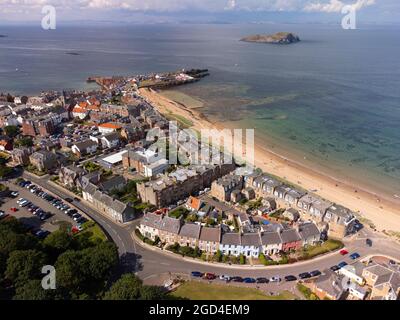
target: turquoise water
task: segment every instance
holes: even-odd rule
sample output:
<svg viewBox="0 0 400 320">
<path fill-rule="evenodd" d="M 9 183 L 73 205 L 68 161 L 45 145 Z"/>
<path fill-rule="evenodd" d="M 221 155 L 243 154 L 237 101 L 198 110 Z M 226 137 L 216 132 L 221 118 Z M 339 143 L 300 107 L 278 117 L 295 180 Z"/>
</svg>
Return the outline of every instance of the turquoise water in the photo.
<svg viewBox="0 0 400 320">
<path fill-rule="evenodd" d="M 0 39 L 0 90 L 28 94 L 47 89 L 84 88 L 86 76 L 95 75 L 122 75 L 171 70 L 186 67 L 210 68 L 211 76 L 201 82 L 178 89 L 206 101 L 205 107 L 201 110 L 208 117 L 240 127 L 256 128 L 256 135 L 265 138 L 266 145 L 280 152 L 288 152 L 298 160 L 335 175 L 339 175 L 354 183 L 361 182 L 372 188 L 383 190 L 392 195 L 400 193 L 400 56 L 399 29 L 371 27 L 345 31 L 336 26 L 306 25 L 224 25 L 146 26 L 103 28 L 60 28 L 55 31 L 17 27 L 0 27 L 0 34 L 6 34 L 10 37 Z M 278 31 L 291 31 L 299 34 L 303 41 L 295 45 L 283 46 L 245 43 L 237 41 L 243 36 L 262 32 L 271 33 Z M 76 52 L 80 55 L 67 55 L 66 52 Z"/>
</svg>

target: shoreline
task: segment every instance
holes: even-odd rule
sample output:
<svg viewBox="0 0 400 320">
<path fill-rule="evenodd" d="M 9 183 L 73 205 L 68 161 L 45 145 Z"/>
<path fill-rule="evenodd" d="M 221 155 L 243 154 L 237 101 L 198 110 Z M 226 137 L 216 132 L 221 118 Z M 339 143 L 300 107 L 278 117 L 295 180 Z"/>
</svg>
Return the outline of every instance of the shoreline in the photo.
<svg viewBox="0 0 400 320">
<path fill-rule="evenodd" d="M 283 156 L 275 152 L 264 146 L 261 138 L 255 136 L 255 165 L 264 171 L 282 178 L 309 191 L 316 190 L 315 194 L 330 201 L 347 207 L 361 216 L 362 218 L 367 219 L 366 223 L 372 222 L 379 231 L 391 231 L 400 232 L 400 206 L 395 199 L 388 199 L 387 195 L 370 190 L 359 185 L 355 186 L 350 183 L 341 180 L 329 174 L 310 168 L 299 162 Z M 140 89 L 140 94 L 151 102 L 158 110 L 161 114 L 169 114 L 173 113 L 190 120 L 193 124 L 192 128 L 196 130 L 205 129 L 221 129 L 225 128 L 222 124 L 210 121 L 201 113 L 180 102 L 174 101 L 151 89 Z"/>
</svg>

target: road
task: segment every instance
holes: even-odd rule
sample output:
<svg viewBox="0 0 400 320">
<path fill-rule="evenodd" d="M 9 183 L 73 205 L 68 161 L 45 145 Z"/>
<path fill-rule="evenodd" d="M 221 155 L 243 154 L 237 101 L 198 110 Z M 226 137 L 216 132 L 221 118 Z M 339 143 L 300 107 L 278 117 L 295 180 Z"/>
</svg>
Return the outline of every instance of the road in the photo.
<svg viewBox="0 0 400 320">
<path fill-rule="evenodd" d="M 131 235 L 140 221 L 137 220 L 127 225 L 121 225 L 110 220 L 87 205 L 82 201 L 74 201 L 72 204 L 84 212 L 100 225 L 118 247 L 121 260 L 124 270 L 136 272 L 143 279 L 150 279 L 162 274 L 169 274 L 169 273 L 189 275 L 191 271 L 212 272 L 218 274 L 224 274 L 232 276 L 251 277 L 270 277 L 278 275 L 282 277 L 292 274 L 297 276 L 299 273 L 312 271 L 317 269 L 322 271 L 343 261 L 350 263 L 354 262 L 348 256 L 344 257 L 337 253 L 333 253 L 323 256 L 318 257 L 312 260 L 289 265 L 264 267 L 246 267 L 204 264 L 200 262 L 192 261 L 168 254 L 157 249 L 145 247 L 141 244 L 135 242 Z M 364 229 L 358 234 L 349 239 L 345 240 L 346 247 L 350 253 L 357 252 L 363 257 L 370 255 L 387 255 L 400 261 L 400 244 L 380 234 L 368 229 Z M 67 192 L 57 189 L 50 185 L 46 177 L 40 178 L 34 178 L 31 176 L 26 176 L 26 178 L 57 195 L 62 198 L 71 197 Z M 366 237 L 373 240 L 373 244 L 372 248 L 366 246 L 365 241 Z M 273 287 L 277 284 L 269 284 Z"/>
</svg>

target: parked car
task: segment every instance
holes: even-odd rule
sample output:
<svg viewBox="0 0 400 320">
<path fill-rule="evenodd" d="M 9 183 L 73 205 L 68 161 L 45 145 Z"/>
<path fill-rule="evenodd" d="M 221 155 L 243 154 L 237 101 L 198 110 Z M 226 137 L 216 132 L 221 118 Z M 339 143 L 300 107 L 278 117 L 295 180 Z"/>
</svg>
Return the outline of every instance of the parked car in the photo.
<svg viewBox="0 0 400 320">
<path fill-rule="evenodd" d="M 17 212 L 18 210 L 18 208 L 14 207 L 13 206 L 10 210 L 13 212 Z"/>
<path fill-rule="evenodd" d="M 372 247 L 372 240 L 368 238 L 367 240 L 366 238 L 366 245 L 370 247 Z"/>
<path fill-rule="evenodd" d="M 243 282 L 243 278 L 238 276 L 234 276 L 236 277 L 232 277 L 231 280 L 234 282 Z"/>
<path fill-rule="evenodd" d="M 270 278 L 269 281 L 272 282 L 281 282 L 281 278 L 278 276 L 274 276 Z"/>
<path fill-rule="evenodd" d="M 48 219 L 52 216 L 51 214 L 47 212 L 43 212 L 43 213 L 39 215 L 40 220 L 43 221 L 44 221 Z"/>
<path fill-rule="evenodd" d="M 296 279 L 298 278 L 293 275 L 287 275 L 289 276 L 285 276 L 285 281 L 289 282 L 294 281 L 298 280 Z"/>
<path fill-rule="evenodd" d="M 19 194 L 19 192 L 17 191 L 13 191 L 9 194 L 14 198 L 16 198 Z"/>
<path fill-rule="evenodd" d="M 322 274 L 319 270 L 315 270 L 311 272 L 310 273 L 311 277 L 316 277 L 321 275 Z"/>
<path fill-rule="evenodd" d="M 256 279 L 256 283 L 262 284 L 263 283 L 268 283 L 269 281 L 268 279 L 263 277 L 260 277 Z"/>
<path fill-rule="evenodd" d="M 303 272 L 305 273 L 300 273 L 299 276 L 300 279 L 306 279 L 311 278 L 311 274 L 307 272 Z"/>
<path fill-rule="evenodd" d="M 340 262 L 338 265 L 339 268 L 342 268 L 348 265 L 348 263 L 343 261 L 344 262 Z"/>
<path fill-rule="evenodd" d="M 224 275 L 220 275 L 219 278 L 221 280 L 229 282 L 231 280 L 230 276 Z"/>
<path fill-rule="evenodd" d="M 208 280 L 212 280 L 216 279 L 216 275 L 212 273 L 205 273 L 203 277 L 204 279 Z"/>
<path fill-rule="evenodd" d="M 63 199 L 67 202 L 71 203 L 74 201 L 72 200 L 74 199 L 68 198 Z"/>
<path fill-rule="evenodd" d="M 346 256 L 349 252 L 347 251 L 349 250 L 343 249 L 342 250 L 341 249 L 339 253 L 344 256 L 345 254 Z"/>
<path fill-rule="evenodd" d="M 248 278 L 244 278 L 243 281 L 245 283 L 256 283 L 256 280 L 254 278 L 246 277 Z"/>
<path fill-rule="evenodd" d="M 0 220 L 6 218 L 8 216 L 10 216 L 3 211 L 0 211 Z"/>
<path fill-rule="evenodd" d="M 43 230 L 40 229 L 40 230 L 35 231 L 34 234 L 37 238 L 42 239 L 46 238 L 50 233 L 49 231 Z"/>
<path fill-rule="evenodd" d="M 191 271 L 191 276 L 194 277 L 202 277 L 203 275 L 203 273 L 197 271 L 193 271 L 192 273 Z"/>
<path fill-rule="evenodd" d="M 356 259 L 360 258 L 360 254 L 356 252 L 352 254 L 351 253 L 350 257 L 352 260 L 356 260 Z"/>
<path fill-rule="evenodd" d="M 80 224 L 82 224 L 88 221 L 87 220 L 85 217 L 81 217 L 76 220 L 75 221 Z"/>
<path fill-rule="evenodd" d="M 335 272 L 340 269 L 340 267 L 336 265 L 335 265 L 331 267 L 330 266 L 330 270 Z"/>
</svg>

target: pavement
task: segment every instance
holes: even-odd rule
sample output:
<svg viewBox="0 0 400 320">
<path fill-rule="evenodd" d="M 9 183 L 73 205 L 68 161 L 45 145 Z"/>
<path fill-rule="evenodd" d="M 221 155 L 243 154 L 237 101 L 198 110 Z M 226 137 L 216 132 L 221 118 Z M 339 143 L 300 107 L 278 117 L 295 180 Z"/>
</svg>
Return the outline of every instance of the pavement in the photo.
<svg viewBox="0 0 400 320">
<path fill-rule="evenodd" d="M 350 264 L 355 262 L 347 256 L 342 256 L 337 252 L 318 257 L 311 260 L 289 265 L 262 267 L 242 267 L 198 262 L 194 260 L 184 259 L 180 256 L 168 254 L 159 250 L 137 243 L 132 234 L 140 221 L 136 220 L 126 225 L 122 225 L 111 220 L 90 207 L 85 201 L 78 201 L 74 200 L 73 204 L 100 225 L 108 236 L 118 247 L 123 270 L 137 273 L 145 282 L 157 283 L 156 278 L 160 278 L 160 286 L 163 282 L 163 275 L 179 274 L 189 278 L 192 271 L 208 272 L 233 276 L 250 277 L 265 277 L 294 275 L 315 270 L 323 271 L 343 261 Z M 378 255 L 388 256 L 400 261 L 400 244 L 381 234 L 369 229 L 364 229 L 356 235 L 344 241 L 346 249 L 351 253 L 358 252 L 363 257 L 371 255 Z M 61 198 L 72 197 L 68 192 L 57 188 L 51 185 L 46 177 L 37 178 L 30 175 L 24 177 Z M 277 290 L 293 289 L 293 283 L 284 283 L 278 284 L 274 283 L 263 285 L 264 289 L 273 292 Z M 373 247 L 368 247 L 364 241 L 368 238 L 373 240 Z M 252 287 L 257 286 L 253 283 Z"/>
</svg>

